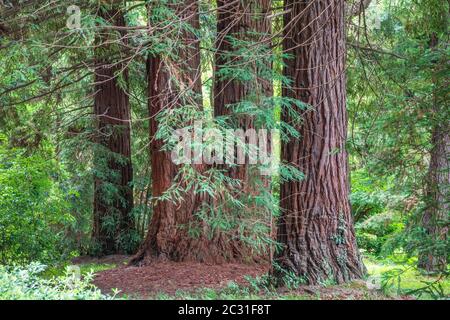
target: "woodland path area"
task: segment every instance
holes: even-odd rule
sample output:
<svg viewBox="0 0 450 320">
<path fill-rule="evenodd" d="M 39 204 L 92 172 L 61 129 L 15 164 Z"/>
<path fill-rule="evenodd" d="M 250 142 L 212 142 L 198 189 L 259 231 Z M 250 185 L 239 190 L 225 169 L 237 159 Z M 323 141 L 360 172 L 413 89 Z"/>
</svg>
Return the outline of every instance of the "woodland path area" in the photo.
<svg viewBox="0 0 450 320">
<path fill-rule="evenodd" d="M 448 91 L 450 75 L 450 0 L 190 0 L 102 1 L 0 0 L 0 300 L 192 300 L 410 300 L 450 300 L 450 107 Z"/>
<path fill-rule="evenodd" d="M 194 292 L 198 289 L 207 288 L 211 288 L 218 289 L 226 287 L 229 282 L 233 281 L 238 284 L 243 285 L 249 284 L 245 279 L 246 276 L 256 277 L 262 275 L 268 270 L 268 266 L 235 264 L 212 265 L 208 265 L 192 262 L 186 262 L 178 263 L 168 261 L 164 262 L 157 262 L 151 265 L 143 267 L 129 267 L 125 266 L 110 270 L 99 272 L 94 279 L 94 284 L 107 294 L 113 289 L 117 288 L 123 293 L 132 296 L 147 298 L 161 294 L 175 295 L 177 291 Z"/>
<path fill-rule="evenodd" d="M 163 297 L 181 298 L 180 292 L 184 297 L 189 293 L 193 298 L 203 290 L 210 289 L 217 291 L 226 289 L 230 283 L 234 283 L 244 288 L 250 286 L 248 279 L 260 277 L 267 273 L 270 265 L 252 264 L 204 264 L 192 262 L 177 263 L 168 261 L 155 262 L 143 267 L 126 266 L 131 257 L 120 255 L 113 255 L 100 258 L 82 257 L 74 260 L 73 264 L 105 264 L 116 265 L 117 267 L 95 273 L 93 284 L 99 288 L 105 293 L 112 293 L 114 289 L 119 290 L 119 296 L 124 295 L 128 298 L 135 299 L 157 299 Z M 269 299 L 282 296 L 292 299 L 316 299 L 327 300 L 370 299 L 383 300 L 393 299 L 376 290 L 369 290 L 364 281 L 356 281 L 349 284 L 337 286 L 301 286 L 293 291 L 283 287 L 279 289 L 272 295 L 258 294 L 258 297 Z M 395 299 L 412 299 L 411 297 L 403 296 Z"/>
</svg>

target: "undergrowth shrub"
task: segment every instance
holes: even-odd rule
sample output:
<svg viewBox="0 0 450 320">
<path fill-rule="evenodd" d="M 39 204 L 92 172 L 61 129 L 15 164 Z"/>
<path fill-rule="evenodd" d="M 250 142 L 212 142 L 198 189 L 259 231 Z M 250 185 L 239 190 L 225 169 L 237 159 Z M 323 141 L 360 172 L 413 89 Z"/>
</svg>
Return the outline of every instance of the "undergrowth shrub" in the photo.
<svg viewBox="0 0 450 320">
<path fill-rule="evenodd" d="M 355 225 L 356 235 L 359 247 L 376 256 L 381 255 L 384 247 L 388 240 L 403 230 L 404 224 L 400 215 L 395 212 L 386 212 L 371 217 Z"/>
<path fill-rule="evenodd" d="M 54 162 L 39 155 L 25 155 L 23 150 L 9 149 L 3 146 L 0 135 L 0 264 L 27 263 L 33 261 L 48 262 L 63 258 L 68 255 L 70 250 L 65 240 L 64 233 L 66 229 L 74 220 L 70 213 L 68 197 L 72 196 L 71 191 L 63 191 L 54 179 L 59 173 Z"/>
<path fill-rule="evenodd" d="M 355 228 L 356 236 L 359 248 L 363 249 L 371 255 L 380 256 L 384 250 L 385 244 L 403 230 L 405 217 L 400 213 L 405 212 L 404 204 L 405 196 L 396 193 L 395 187 L 391 178 L 386 179 L 382 181 L 374 179 L 370 173 L 363 169 L 357 169 L 352 172 L 351 183 L 352 192 L 350 196 L 352 207 L 352 212 L 355 224 Z"/>
<path fill-rule="evenodd" d="M 67 271 L 65 275 L 51 278 L 45 278 L 40 275 L 47 268 L 39 263 L 32 263 L 25 267 L 10 267 L 0 266 L 0 300 L 107 300 L 114 299 L 115 295 L 111 296 L 102 294 L 100 290 L 90 283 L 92 279 L 92 274 L 85 275 L 84 277 L 80 277 L 73 273 Z"/>
</svg>

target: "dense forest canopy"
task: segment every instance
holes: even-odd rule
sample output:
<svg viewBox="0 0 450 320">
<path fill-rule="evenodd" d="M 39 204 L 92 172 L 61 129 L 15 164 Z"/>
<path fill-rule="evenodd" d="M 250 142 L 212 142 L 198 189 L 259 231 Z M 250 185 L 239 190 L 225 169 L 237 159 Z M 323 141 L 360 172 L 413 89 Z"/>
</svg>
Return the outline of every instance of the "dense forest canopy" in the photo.
<svg viewBox="0 0 450 320">
<path fill-rule="evenodd" d="M 448 298 L 448 251 L 450 122 L 448 97 L 449 61 L 449 1 L 440 0 L 151 0 L 141 1 L 107 0 L 54 1 L 38 0 L 0 0 L 0 273 L 7 274 L 19 266 L 41 272 L 36 262 L 57 266 L 64 265 L 75 258 L 126 255 L 128 267 L 143 268 L 162 262 L 182 263 L 263 265 L 265 286 L 338 285 L 371 277 L 374 263 L 396 265 L 383 274 L 383 285 L 390 285 L 410 272 L 425 279 L 408 293 Z"/>
</svg>

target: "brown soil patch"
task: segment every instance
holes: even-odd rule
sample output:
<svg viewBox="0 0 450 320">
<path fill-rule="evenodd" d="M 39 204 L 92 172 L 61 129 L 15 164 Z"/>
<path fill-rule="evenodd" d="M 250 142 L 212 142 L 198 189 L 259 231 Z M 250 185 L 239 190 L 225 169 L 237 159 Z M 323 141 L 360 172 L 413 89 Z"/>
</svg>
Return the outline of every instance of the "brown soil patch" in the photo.
<svg viewBox="0 0 450 320">
<path fill-rule="evenodd" d="M 178 291 L 193 292 L 201 288 L 212 288 L 217 289 L 225 287 L 231 281 L 244 285 L 248 284 L 244 276 L 249 276 L 253 277 L 260 276 L 268 271 L 268 267 L 263 265 L 228 264 L 216 265 L 211 265 L 189 262 L 182 262 L 178 263 L 170 262 L 161 262 L 159 261 L 147 266 L 137 267 L 131 267 L 125 266 L 110 270 L 103 271 L 96 274 L 94 281 L 95 285 L 105 292 L 109 292 L 113 289 L 118 289 L 124 294 L 145 298 L 152 297 L 160 293 L 172 295 Z"/>
<path fill-rule="evenodd" d="M 110 293 L 114 289 L 120 290 L 120 294 L 125 294 L 133 298 L 154 298 L 159 294 L 165 294 L 172 296 L 178 291 L 193 293 L 203 288 L 220 289 L 225 287 L 232 281 L 241 285 L 248 285 L 246 276 L 254 277 L 261 276 L 268 272 L 269 266 L 265 265 L 231 264 L 213 265 L 191 262 L 184 262 L 178 263 L 166 261 L 155 261 L 148 265 L 139 267 L 130 267 L 125 264 L 131 258 L 127 256 L 114 255 L 101 258 L 82 257 L 73 262 L 79 264 L 91 263 L 116 264 L 118 268 L 98 272 L 95 276 L 93 283 L 105 293 Z M 349 284 L 325 287 L 321 286 L 302 286 L 295 290 L 289 290 L 281 288 L 277 290 L 278 294 L 287 297 L 307 299 L 336 300 L 383 300 L 390 299 L 405 300 L 414 299 L 410 297 L 389 297 L 378 291 L 368 290 L 364 281 L 356 281 Z"/>
</svg>

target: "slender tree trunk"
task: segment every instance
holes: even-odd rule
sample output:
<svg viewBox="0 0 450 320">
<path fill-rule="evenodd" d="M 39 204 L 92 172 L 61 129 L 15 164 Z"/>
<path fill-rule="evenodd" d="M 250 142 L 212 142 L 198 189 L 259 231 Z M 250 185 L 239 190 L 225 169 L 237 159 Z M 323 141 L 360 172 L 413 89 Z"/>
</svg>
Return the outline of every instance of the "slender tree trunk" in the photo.
<svg viewBox="0 0 450 320">
<path fill-rule="evenodd" d="M 217 32 L 215 62 L 214 93 L 214 116 L 230 116 L 231 126 L 235 129 L 255 129 L 257 125 L 253 116 L 244 113 L 235 115 L 233 108 L 238 104 L 245 101 L 250 101 L 257 104 L 259 108 L 268 108 L 263 105 L 264 97 L 271 97 L 273 93 L 272 79 L 266 75 L 272 67 L 271 56 L 271 21 L 268 17 L 271 11 L 271 0 L 228 1 L 217 0 Z M 227 172 L 231 178 L 240 180 L 244 191 L 250 191 L 249 184 L 252 173 L 249 169 L 248 163 L 242 165 L 227 167 Z M 245 51 L 254 53 L 249 60 L 242 56 Z"/>
<path fill-rule="evenodd" d="M 426 184 L 427 188 L 426 200 L 427 206 L 421 220 L 421 224 L 429 238 L 426 242 L 428 247 L 419 254 L 419 260 L 418 264 L 419 268 L 431 273 L 441 272 L 446 270 L 448 261 L 448 253 L 446 250 L 445 245 L 448 235 L 449 202 L 450 174 L 450 138 L 449 136 L 450 124 L 446 115 L 448 111 L 441 106 L 445 104 L 445 101 L 440 101 L 438 92 L 439 84 L 435 75 L 433 77 L 434 90 L 433 95 L 433 125 L 431 141 L 432 147 L 430 158 L 430 162 Z M 438 44 L 438 39 L 436 33 L 431 36 L 431 43 L 430 47 L 434 50 Z M 434 67 L 440 69 L 440 64 Z"/>
<path fill-rule="evenodd" d="M 122 252 L 128 252 L 134 248 L 128 248 L 131 234 L 134 227 L 133 220 L 130 214 L 133 207 L 133 192 L 131 183 L 133 178 L 133 173 L 131 159 L 130 118 L 130 104 L 126 90 L 119 82 L 119 76 L 126 85 L 128 81 L 128 75 L 126 67 L 120 61 L 118 56 L 125 39 L 116 39 L 115 44 L 103 45 L 107 41 L 112 40 L 111 31 L 104 30 L 98 39 L 100 45 L 96 52 L 97 58 L 95 72 L 95 92 L 94 111 L 96 118 L 97 134 L 96 139 L 97 145 L 95 158 L 96 172 L 94 188 L 94 208 L 93 239 L 98 247 L 95 252 L 100 255 Z M 117 8 L 100 12 L 103 18 L 116 26 L 125 26 L 124 16 Z M 113 50 L 113 45 L 120 48 Z M 111 60 L 110 56 L 117 56 Z M 124 37 L 123 32 L 119 36 Z"/>
<path fill-rule="evenodd" d="M 283 112 L 282 120 L 298 128 L 301 138 L 282 143 L 282 160 L 296 167 L 306 175 L 303 181 L 290 181 L 282 183 L 280 193 L 282 214 L 279 220 L 277 237 L 283 248 L 276 254 L 273 272 L 283 283 L 283 277 L 292 273 L 300 277 L 309 284 L 317 284 L 324 281 L 332 281 L 340 283 L 363 277 L 365 271 L 356 243 L 349 201 L 349 184 L 348 157 L 345 148 L 347 133 L 345 61 L 344 0 L 319 0 L 304 2 L 285 0 L 285 10 L 290 10 L 285 16 L 285 32 L 284 47 L 285 53 L 293 55 L 292 59 L 285 59 L 285 76 L 292 80 L 292 86 L 283 88 L 283 96 L 300 100 L 314 108 L 303 111 L 295 107 L 303 115 L 300 123 L 287 112 Z"/>
<path fill-rule="evenodd" d="M 177 59 L 173 60 L 167 56 L 159 55 L 153 55 L 148 57 L 148 89 L 149 101 L 151 153 L 153 212 L 145 240 L 140 249 L 130 262 L 131 266 L 148 263 L 155 259 L 179 261 L 220 262 L 232 259 L 237 253 L 232 243 L 220 234 L 210 238 L 206 235 L 207 231 L 206 225 L 194 215 L 204 200 L 204 196 L 196 195 L 192 191 L 184 192 L 182 200 L 176 202 L 156 199 L 163 195 L 172 185 L 180 167 L 173 163 L 170 152 L 163 151 L 164 141 L 155 137 L 162 123 L 158 117 L 166 108 L 175 109 L 195 104 L 201 108 L 201 74 L 199 42 L 196 36 L 184 28 L 181 32 L 176 32 L 178 37 L 177 41 L 182 41 L 180 48 L 176 49 Z M 184 0 L 171 8 L 177 13 L 179 21 L 188 22 L 195 29 L 199 29 L 198 0 Z M 189 234 L 194 227 L 201 232 L 196 236 Z M 197 166 L 196 170 L 203 171 L 202 166 Z"/>
</svg>

